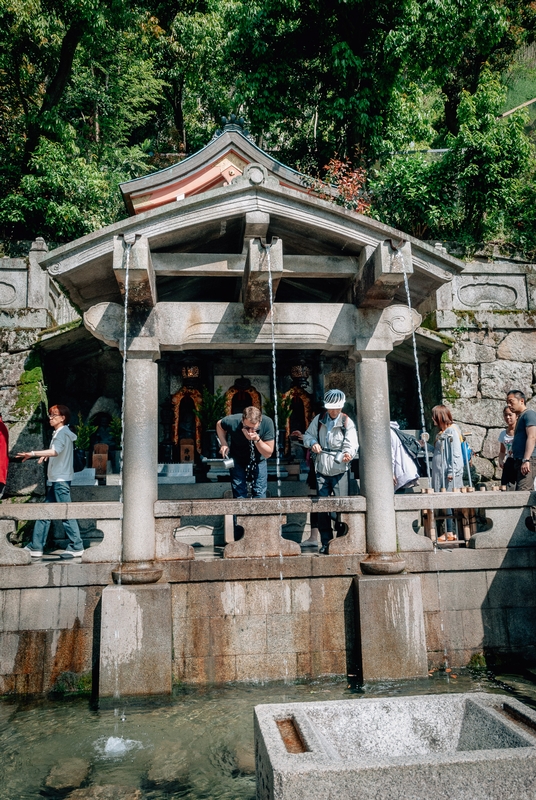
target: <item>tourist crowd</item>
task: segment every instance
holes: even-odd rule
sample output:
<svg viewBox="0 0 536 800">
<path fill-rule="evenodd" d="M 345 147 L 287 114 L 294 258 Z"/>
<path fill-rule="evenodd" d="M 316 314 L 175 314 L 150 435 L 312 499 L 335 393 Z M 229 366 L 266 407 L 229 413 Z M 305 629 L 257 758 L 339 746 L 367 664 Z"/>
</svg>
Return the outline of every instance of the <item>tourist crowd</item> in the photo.
<svg viewBox="0 0 536 800">
<path fill-rule="evenodd" d="M 401 492 L 418 484 L 425 463 L 433 490 L 451 492 L 471 482 L 471 449 L 447 406 L 440 404 L 432 408 L 431 417 L 436 433 L 433 449 L 428 443 L 428 436 L 424 431 L 420 441 L 400 429 L 396 422 L 391 422 L 390 431 L 394 491 Z M 306 431 L 292 431 L 292 437 L 306 449 L 310 466 L 309 485 L 319 497 L 348 496 L 350 468 L 359 451 L 356 425 L 343 410 L 347 399 L 340 389 L 331 389 L 325 394 L 322 411 L 314 416 Z M 230 473 L 232 491 L 235 498 L 266 497 L 268 481 L 267 459 L 274 453 L 275 431 L 273 421 L 252 405 L 241 413 L 227 416 L 218 421 L 216 428 L 222 458 L 233 457 Z M 503 414 L 505 425 L 498 438 L 500 448 L 499 465 L 502 471 L 501 484 L 510 491 L 535 489 L 536 474 L 536 411 L 527 408 L 525 394 L 518 389 L 507 393 Z M 76 436 L 69 428 L 70 412 L 66 406 L 54 405 L 49 410 L 49 420 L 53 433 L 49 449 L 17 453 L 23 461 L 36 457 L 40 463 L 48 462 L 46 503 L 70 502 L 70 487 L 73 476 L 73 449 Z M 320 536 L 320 554 L 327 554 L 330 540 L 345 531 L 336 514 L 322 512 L 311 515 L 311 536 L 303 545 L 317 545 Z M 64 520 L 63 525 L 70 544 L 57 553 L 65 558 L 81 557 L 83 546 L 76 520 Z M 35 523 L 31 542 L 25 547 L 32 557 L 42 557 L 50 525 L 50 520 L 40 520 Z M 8 432 L 0 417 L 0 499 L 5 488 L 8 462 Z M 444 509 L 445 528 L 438 540 L 455 540 L 451 509 Z M 536 507 L 527 521 L 528 528 L 536 531 Z M 431 452 L 431 471 L 428 465 L 428 448 Z"/>
</svg>

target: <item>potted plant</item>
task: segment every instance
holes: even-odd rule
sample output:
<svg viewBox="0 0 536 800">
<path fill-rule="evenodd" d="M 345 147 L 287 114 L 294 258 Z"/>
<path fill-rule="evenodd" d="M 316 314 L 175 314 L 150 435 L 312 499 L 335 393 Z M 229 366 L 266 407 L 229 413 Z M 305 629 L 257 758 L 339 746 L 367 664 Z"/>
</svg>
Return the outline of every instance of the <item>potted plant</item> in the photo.
<svg viewBox="0 0 536 800">
<path fill-rule="evenodd" d="M 194 413 L 201 423 L 203 430 L 203 452 L 209 458 L 218 458 L 218 448 L 215 428 L 217 421 L 226 415 L 226 400 L 222 387 L 218 387 L 214 395 L 205 387 L 203 387 L 201 404 L 198 409 L 194 409 Z"/>
<path fill-rule="evenodd" d="M 121 418 L 117 416 L 113 416 L 109 424 L 109 432 L 114 444 L 113 458 L 114 472 L 119 473 L 120 471 L 121 452 L 122 432 L 122 422 Z"/>
<path fill-rule="evenodd" d="M 92 425 L 89 421 L 84 422 L 80 411 L 78 414 L 78 425 L 74 427 L 77 438 L 75 445 L 76 449 L 82 452 L 84 456 L 86 465 L 89 463 L 89 452 L 91 444 L 91 439 L 98 429 L 98 425 Z"/>
<path fill-rule="evenodd" d="M 280 456 L 284 455 L 285 448 L 286 428 L 287 423 L 292 413 L 292 395 L 285 396 L 282 392 L 277 392 L 277 412 L 278 434 L 278 447 Z M 263 407 L 264 413 L 275 421 L 275 405 L 273 400 L 264 396 L 263 399 L 264 400 Z"/>
</svg>

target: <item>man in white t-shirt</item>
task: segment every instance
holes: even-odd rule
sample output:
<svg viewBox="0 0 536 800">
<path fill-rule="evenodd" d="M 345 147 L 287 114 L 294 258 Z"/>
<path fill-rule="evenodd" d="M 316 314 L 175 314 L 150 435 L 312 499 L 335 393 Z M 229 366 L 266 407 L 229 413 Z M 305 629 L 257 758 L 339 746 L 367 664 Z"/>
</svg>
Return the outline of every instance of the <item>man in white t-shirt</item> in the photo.
<svg viewBox="0 0 536 800">
<path fill-rule="evenodd" d="M 49 449 L 45 450 L 17 453 L 18 457 L 25 461 L 31 458 L 39 458 L 38 464 L 48 462 L 47 486 L 46 503 L 65 503 L 71 501 L 70 486 L 73 475 L 73 444 L 77 437 L 69 428 L 70 412 L 69 407 L 62 405 L 54 405 L 49 410 L 49 422 L 54 431 Z M 83 552 L 83 545 L 77 520 L 63 520 L 63 527 L 70 541 L 66 550 L 54 551 L 63 558 L 68 559 L 81 557 Z M 51 522 L 50 520 L 39 520 L 35 523 L 31 543 L 25 547 L 32 557 L 38 558 L 42 556 Z"/>
</svg>

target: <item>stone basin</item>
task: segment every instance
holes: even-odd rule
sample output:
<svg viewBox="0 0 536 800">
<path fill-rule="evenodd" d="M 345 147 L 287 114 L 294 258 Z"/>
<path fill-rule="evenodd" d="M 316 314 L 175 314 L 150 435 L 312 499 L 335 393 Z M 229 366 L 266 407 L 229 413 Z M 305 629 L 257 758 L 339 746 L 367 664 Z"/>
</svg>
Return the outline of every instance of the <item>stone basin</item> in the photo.
<svg viewBox="0 0 536 800">
<path fill-rule="evenodd" d="M 257 706 L 255 710 L 255 742 L 257 785 L 257 800 L 381 800 L 525 800 L 536 798 L 536 712 L 507 695 L 476 693 L 422 696 Z"/>
</svg>

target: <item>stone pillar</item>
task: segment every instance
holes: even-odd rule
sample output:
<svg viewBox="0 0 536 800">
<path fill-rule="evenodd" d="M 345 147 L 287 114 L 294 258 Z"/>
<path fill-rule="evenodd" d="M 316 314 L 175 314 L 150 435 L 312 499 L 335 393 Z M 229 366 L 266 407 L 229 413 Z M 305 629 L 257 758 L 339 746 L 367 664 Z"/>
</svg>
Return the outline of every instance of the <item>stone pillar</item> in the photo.
<svg viewBox="0 0 536 800">
<path fill-rule="evenodd" d="M 172 690 L 172 633 L 171 588 L 168 584 L 133 586 L 106 586 L 102 593 L 102 608 L 100 646 L 99 691 L 100 697 L 160 694 L 170 694 Z"/>
<path fill-rule="evenodd" d="M 133 352 L 129 350 L 126 365 L 126 387 L 124 405 L 123 499 L 123 523 L 122 528 L 123 562 L 152 562 L 155 557 L 155 537 L 154 504 L 157 499 L 157 456 L 158 434 L 157 426 L 158 414 L 157 365 L 153 359 L 159 355 L 153 351 Z"/>
<path fill-rule="evenodd" d="M 28 267 L 28 285 L 27 304 L 29 308 L 36 309 L 49 309 L 49 299 L 48 295 L 49 279 L 47 272 L 40 267 L 40 261 L 44 259 L 49 251 L 45 241 L 42 237 L 37 237 L 33 243 L 29 252 Z"/>
<path fill-rule="evenodd" d="M 426 677 L 428 672 L 426 641 L 420 577 L 416 575 L 398 575 L 393 577 L 383 576 L 358 576 L 356 580 L 358 593 L 358 639 L 360 643 L 362 680 L 366 681 Z"/>
<path fill-rule="evenodd" d="M 362 570 L 376 574 L 398 573 L 403 570 L 405 563 L 397 554 L 396 526 L 390 432 L 390 416 L 386 358 L 368 357 L 367 352 L 357 354 L 356 371 L 356 397 L 358 421 L 361 493 L 365 495 L 367 503 L 366 518 L 366 541 L 368 557 L 362 564 Z"/>
<path fill-rule="evenodd" d="M 360 309 L 356 322 L 356 341 L 354 351 L 348 355 L 356 361 L 356 397 L 358 425 L 361 491 L 366 496 L 366 531 L 367 557 L 361 564 L 363 572 L 375 574 L 395 574 L 403 571 L 405 563 L 397 552 L 397 545 L 392 462 L 390 438 L 390 415 L 386 356 L 394 347 L 408 337 L 421 321 L 421 315 L 405 306 L 390 306 L 381 311 L 374 309 Z"/>
</svg>

